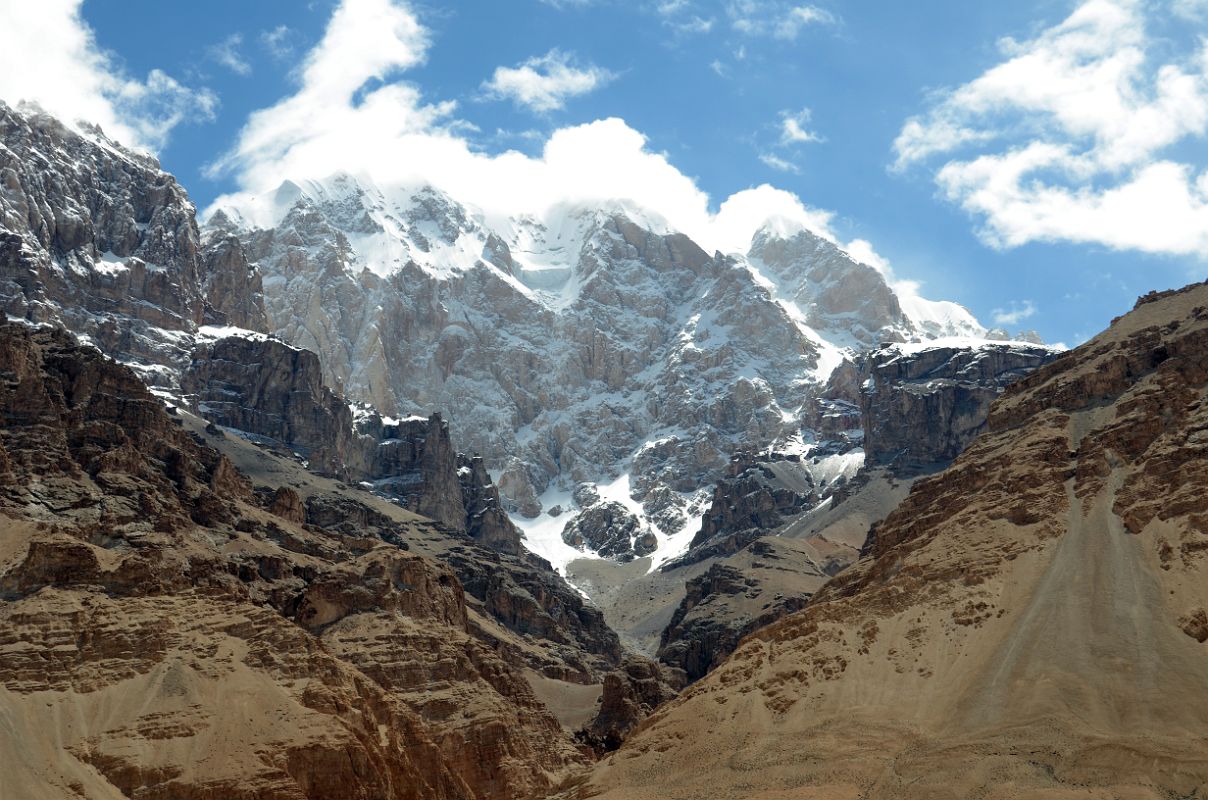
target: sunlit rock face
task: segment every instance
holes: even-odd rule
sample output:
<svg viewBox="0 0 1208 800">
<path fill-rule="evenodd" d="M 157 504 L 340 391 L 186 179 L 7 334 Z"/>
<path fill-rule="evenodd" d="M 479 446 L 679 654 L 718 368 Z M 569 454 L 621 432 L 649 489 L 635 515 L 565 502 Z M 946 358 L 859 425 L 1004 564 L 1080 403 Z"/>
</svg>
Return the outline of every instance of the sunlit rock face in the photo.
<svg viewBox="0 0 1208 800">
<path fill-rule="evenodd" d="M 97 130 L 78 132 L 35 110 L 18 111 L 0 102 L 0 305 L 7 315 L 32 322 L 60 324 L 134 368 L 146 382 L 171 384 L 174 366 L 188 358 L 199 325 L 232 325 L 260 330 L 265 326 L 259 272 L 248 262 L 238 241 L 217 231 L 200 236 L 193 206 L 183 188 L 152 158 L 120 148 Z"/>
<path fill-rule="evenodd" d="M 985 330 L 959 305 L 900 299 L 880 272 L 806 230 L 788 235 L 766 227 L 755 234 L 747 253 L 712 254 L 643 211 L 619 203 L 556 207 L 541 217 L 491 218 L 428 186 L 383 192 L 364 179 L 338 175 L 322 181 L 286 182 L 259 207 L 216 210 L 210 224 L 237 235 L 262 273 L 270 329 L 289 342 L 319 354 L 327 381 L 393 415 L 445 413 L 459 447 L 482 456 L 532 546 L 557 565 L 585 550 L 624 559 L 651 552 L 657 562 L 687 548 L 709 503 L 712 487 L 738 448 L 808 454 L 818 446 L 816 400 L 835 367 L 876 345 L 939 336 L 984 336 Z M 588 509 L 571 497 L 580 484 L 609 487 L 637 522 L 625 548 L 607 537 L 560 536 L 572 520 L 564 517 L 556 532 L 543 515 L 553 505 L 575 515 Z"/>
</svg>

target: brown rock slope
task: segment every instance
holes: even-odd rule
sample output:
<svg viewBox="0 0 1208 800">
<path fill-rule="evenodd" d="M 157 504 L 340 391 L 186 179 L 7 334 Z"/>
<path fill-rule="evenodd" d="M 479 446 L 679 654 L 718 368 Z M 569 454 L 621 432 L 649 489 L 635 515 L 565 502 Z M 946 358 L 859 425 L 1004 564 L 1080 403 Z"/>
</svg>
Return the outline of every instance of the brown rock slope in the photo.
<svg viewBox="0 0 1208 800">
<path fill-rule="evenodd" d="M 612 798 L 694 797 L 765 798 L 1184 798 L 1208 794 L 1208 624 L 1208 403 L 1208 285 L 1146 298 L 1104 333 L 1012 386 L 992 408 L 987 431 L 944 472 L 918 481 L 903 504 L 879 525 L 860 563 L 825 586 L 803 610 L 755 633 L 718 669 L 648 720 L 620 751 L 598 766 L 579 793 Z"/>
<path fill-rule="evenodd" d="M 302 499 L 285 489 L 261 499 L 228 459 L 184 431 L 130 371 L 60 331 L 0 323 L 0 641 L 0 796 L 7 798 L 243 798 L 261 800 L 316 798 L 516 798 L 543 792 L 583 758 L 525 680 L 482 636 L 454 572 L 409 550 L 408 537 L 423 537 L 425 521 L 394 526 L 380 535 L 303 523 Z"/>
</svg>

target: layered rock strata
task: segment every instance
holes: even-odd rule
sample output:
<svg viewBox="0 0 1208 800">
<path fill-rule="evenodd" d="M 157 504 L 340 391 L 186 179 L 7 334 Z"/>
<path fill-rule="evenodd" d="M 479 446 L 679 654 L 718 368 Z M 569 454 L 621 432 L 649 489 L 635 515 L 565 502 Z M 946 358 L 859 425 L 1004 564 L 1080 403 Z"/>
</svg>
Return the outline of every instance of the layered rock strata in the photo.
<svg viewBox="0 0 1208 800">
<path fill-rule="evenodd" d="M 1201 621 L 1207 563 L 1201 558 L 1208 480 L 1205 431 L 1208 425 L 1208 285 L 1146 298 L 1102 334 L 1015 383 L 992 405 L 985 431 L 944 472 L 917 480 L 905 501 L 878 525 L 859 563 L 833 579 L 799 611 L 750 635 L 726 662 L 657 714 L 591 777 L 592 796 L 624 798 L 763 795 L 917 797 L 1188 796 L 1208 780 L 1208 755 L 1199 732 L 1208 720 L 1208 707 L 1197 688 L 1208 680 Z"/>
<path fill-rule="evenodd" d="M 0 323 L 0 520 L 0 684 L 0 709 L 8 734 L 0 738 L 5 790 L 21 797 L 250 797 L 513 798 L 544 790 L 583 758 L 519 673 L 474 633 L 461 584 L 449 569 L 365 532 L 351 536 L 299 521 L 300 499 L 278 490 L 266 509 L 232 462 L 188 434 L 131 372 L 60 331 Z M 421 537 L 424 523 L 418 520 L 398 535 Z"/>
</svg>

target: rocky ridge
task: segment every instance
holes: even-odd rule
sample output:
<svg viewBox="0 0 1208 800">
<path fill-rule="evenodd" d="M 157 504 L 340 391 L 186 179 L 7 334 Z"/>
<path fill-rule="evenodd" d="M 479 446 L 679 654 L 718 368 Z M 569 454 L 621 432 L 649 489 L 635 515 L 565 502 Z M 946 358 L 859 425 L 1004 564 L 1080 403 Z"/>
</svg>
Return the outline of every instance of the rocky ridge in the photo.
<svg viewBox="0 0 1208 800">
<path fill-rule="evenodd" d="M 892 510 L 899 491 L 886 489 L 948 465 L 985 426 L 990 404 L 1008 385 L 1056 357 L 1052 348 L 1021 343 L 990 343 L 952 340 L 910 345 L 897 344 L 874 350 L 834 375 L 816 413 L 830 421 L 817 426 L 830 436 L 819 444 L 812 473 L 797 455 L 751 454 L 734 458 L 727 476 L 715 486 L 713 501 L 687 553 L 663 566 L 662 570 L 687 572 L 684 596 L 660 636 L 657 657 L 665 664 L 684 671 L 690 680 L 698 679 L 733 650 L 744 636 L 803 606 L 816 589 L 854 563 L 872 526 Z M 825 475 L 821 463 L 830 462 L 832 481 L 816 486 L 812 475 Z M 846 460 L 862 465 L 858 474 L 833 468 Z M 700 563 L 707 571 L 684 569 Z M 856 519 L 863 528 L 851 529 Z"/>
<path fill-rule="evenodd" d="M 189 358 L 193 335 L 201 325 L 212 324 L 263 328 L 260 273 L 248 262 L 236 241 L 212 235 L 200 236 L 194 208 L 183 188 L 150 157 L 124 150 L 95 129 L 79 134 L 32 107 L 20 112 L 0 102 L 0 305 L 8 316 L 33 322 L 61 324 L 137 370 L 146 383 L 170 385 L 172 368 Z"/>
<path fill-rule="evenodd" d="M 1009 385 L 1056 357 L 1059 352 L 1047 346 L 1024 343 L 983 343 L 973 348 L 961 342 L 938 342 L 919 345 L 895 345 L 867 354 L 860 369 L 867 376 L 862 384 L 859 398 L 866 457 L 869 464 L 892 466 L 897 474 L 945 466 L 958 456 L 985 426 L 990 405 Z"/>
<path fill-rule="evenodd" d="M 1208 778 L 1208 757 L 1197 734 L 1208 713 L 1194 688 L 1208 677 L 1202 642 L 1205 562 L 1198 555 L 1203 532 L 1205 393 L 1208 389 L 1208 285 L 1146 298 L 1102 334 L 1010 386 L 991 408 L 986 429 L 946 471 L 917 480 L 905 501 L 878 525 L 859 562 L 815 593 L 804 609 L 750 635 L 725 663 L 655 715 L 593 774 L 587 793 L 603 797 L 693 797 L 706 786 L 713 797 L 747 797 L 757 792 L 842 797 L 1036 797 L 1076 792 L 1089 797 L 1188 796 Z M 716 766 L 701 774 L 702 757 Z"/>
<path fill-rule="evenodd" d="M 521 553 L 520 535 L 507 517 L 481 460 L 456 452 L 447 425 L 437 413 L 428 418 L 390 419 L 367 407 L 353 408 L 325 384 L 316 354 L 265 336 L 240 334 L 200 343 L 180 378 L 183 397 L 207 419 L 239 433 L 260 437 L 304 458 L 312 470 L 353 483 L 370 482 L 376 490 L 400 501 L 406 508 L 506 552 Z"/>
<path fill-rule="evenodd" d="M 407 543 L 427 522 L 396 526 L 394 543 L 363 529 L 353 536 L 299 521 L 299 500 L 280 490 L 264 505 L 231 461 L 184 431 L 133 373 L 58 330 L 7 323 L 0 325 L 0 408 L 8 424 L 0 431 L 0 511 L 5 532 L 0 548 L 1 635 L 0 707 L 10 734 L 0 738 L 6 790 L 23 797 L 260 797 L 512 798 L 545 788 L 583 758 L 519 672 L 477 633 L 460 584 L 451 570 L 410 551 Z"/>
<path fill-rule="evenodd" d="M 743 447 L 809 454 L 815 440 L 813 404 L 836 365 L 879 342 L 986 333 L 964 309 L 911 298 L 905 307 L 877 270 L 854 260 L 832 243 L 809 232 L 759 231 L 747 253 L 710 255 L 686 236 L 624 204 L 554 208 L 542 218 L 491 219 L 430 186 L 384 191 L 364 177 L 337 175 L 320 181 L 286 182 L 273 195 L 213 212 L 208 227 L 238 237 L 263 271 L 270 328 L 285 340 L 318 353 L 327 379 L 355 399 L 403 416 L 436 407 L 446 411 L 455 439 L 483 457 L 531 547 L 560 566 L 582 554 L 637 559 L 653 537 L 656 563 L 686 548 L 709 501 L 708 488 L 723 474 L 732 454 Z M 551 507 L 571 516 L 591 510 L 574 499 L 594 487 L 602 501 L 626 504 L 638 525 L 625 548 L 616 536 L 563 538 L 569 517 L 554 529 L 542 516 Z M 623 498 L 603 496 L 619 480 L 626 481 Z"/>
</svg>

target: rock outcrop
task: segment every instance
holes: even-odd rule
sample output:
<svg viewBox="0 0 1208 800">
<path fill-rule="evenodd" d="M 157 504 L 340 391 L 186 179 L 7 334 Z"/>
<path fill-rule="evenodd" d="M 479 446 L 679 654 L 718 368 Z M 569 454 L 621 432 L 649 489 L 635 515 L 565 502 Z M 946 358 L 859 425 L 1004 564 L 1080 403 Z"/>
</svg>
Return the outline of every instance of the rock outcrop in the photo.
<svg viewBox="0 0 1208 800">
<path fill-rule="evenodd" d="M 666 798 L 731 795 L 927 797 L 1188 796 L 1208 782 L 1208 752 L 1199 733 L 1208 721 L 1208 704 L 1198 690 L 1208 679 L 1201 624 L 1208 564 L 1202 557 L 1208 488 L 1208 283 L 1146 299 L 1102 334 L 1012 384 L 992 406 L 985 430 L 944 472 L 917 480 L 904 502 L 878 525 L 859 563 L 831 580 L 800 611 L 749 635 L 728 660 L 653 717 L 593 774 L 584 793 L 595 797 Z"/>
<path fill-rule="evenodd" d="M 181 375 L 181 389 L 184 395 L 205 417 L 219 425 L 271 439 L 297 451 L 318 471 L 348 479 L 369 469 L 363 458 L 371 443 L 358 443 L 351 410 L 339 397 L 325 386 L 318 358 L 312 353 L 260 335 L 232 335 L 201 343 Z"/>
<path fill-rule="evenodd" d="M 353 408 L 325 384 L 317 355 L 268 336 L 244 333 L 202 342 L 181 374 L 181 389 L 187 399 L 208 419 L 219 425 L 271 441 L 287 452 L 298 453 L 312 470 L 353 483 L 368 482 L 419 514 L 506 552 L 518 553 L 522 548 L 519 535 L 503 510 L 497 492 L 480 460 L 458 453 L 451 440 L 448 425 L 438 414 L 401 420 L 385 418 L 368 408 Z"/>
<path fill-rule="evenodd" d="M 0 306 L 7 315 L 32 322 L 61 324 L 137 370 L 145 382 L 171 384 L 173 370 L 189 358 L 193 334 L 204 322 L 262 325 L 265 321 L 258 297 L 260 273 L 247 261 L 237 240 L 200 236 L 193 207 L 184 190 L 153 158 L 124 150 L 96 130 L 80 134 L 33 108 L 18 111 L 0 102 Z"/>
<path fill-rule="evenodd" d="M 866 457 L 869 464 L 891 466 L 899 473 L 936 468 L 951 463 L 982 430 L 991 404 L 1008 385 L 1053 359 L 1058 352 L 1042 345 L 1003 342 L 973 346 L 927 345 L 896 345 L 873 351 L 865 357 L 861 370 L 867 377 L 860 392 L 860 407 Z"/>
<path fill-rule="evenodd" d="M 575 486 L 629 477 L 629 499 L 640 505 L 639 521 L 661 548 L 677 549 L 696 532 L 686 529 L 708 507 L 711 488 L 739 448 L 782 449 L 816 439 L 807 394 L 825 384 L 833 364 L 880 341 L 901 341 L 946 334 L 981 335 L 985 332 L 965 310 L 947 303 L 939 316 L 905 310 L 881 274 L 810 231 L 760 231 L 746 254 L 709 254 L 690 238 L 622 203 L 554 208 L 543 219 L 517 218 L 500 225 L 431 186 L 399 194 L 344 175 L 282 184 L 278 190 L 214 215 L 213 224 L 222 231 L 237 230 L 248 254 L 264 270 L 269 327 L 288 342 L 318 353 L 329 384 L 343 386 L 349 397 L 399 415 L 442 409 L 461 448 L 481 454 L 510 509 L 532 520 L 556 503 L 569 518 L 588 509 L 564 501 Z M 631 550 L 600 539 L 613 557 L 629 558 Z"/>
<path fill-rule="evenodd" d="M 566 524 L 562 534 L 563 540 L 568 544 L 579 549 L 586 549 L 594 553 L 623 562 L 648 555 L 656 549 L 655 534 L 643 529 L 641 520 L 621 503 L 616 501 L 602 501 L 588 506 Z"/>
<path fill-rule="evenodd" d="M 720 562 L 711 564 L 706 572 L 688 581 L 686 595 L 663 632 L 658 657 L 662 662 L 682 669 L 690 682 L 700 679 L 737 647 L 743 637 L 783 616 L 804 606 L 810 594 L 798 594 L 786 598 L 780 593 L 776 602 L 735 624 L 728 611 L 728 602 L 757 599 L 762 593 L 758 579 L 733 566 Z M 752 553 L 765 557 L 775 552 L 772 545 L 758 541 L 754 546 Z"/>
<path fill-rule="evenodd" d="M 586 727 L 576 732 L 576 739 L 586 745 L 598 755 L 616 750 L 630 733 L 646 718 L 664 703 L 674 698 L 682 682 L 677 675 L 669 676 L 655 663 L 645 659 L 630 657 L 624 662 L 620 669 L 605 675 L 598 712 Z"/>
<path fill-rule="evenodd" d="M 482 634 L 453 571 L 360 529 L 354 536 L 298 520 L 301 496 L 278 489 L 265 508 L 231 461 L 186 432 L 132 372 L 58 330 L 2 322 L 0 331 L 0 575 L 0 711 L 8 732 L 0 739 L 5 791 L 23 798 L 81 797 L 434 798 L 514 798 L 543 791 L 583 758 L 525 680 Z M 425 522 L 394 526 L 398 536 L 423 541 Z"/>
<path fill-rule="evenodd" d="M 762 459 L 749 455 L 740 455 L 732 459 L 727 476 L 715 486 L 712 503 L 690 545 L 689 552 L 676 563 L 693 563 L 708 558 L 733 554 L 757 538 L 780 527 L 816 505 L 820 499 L 812 477 L 799 458 Z"/>
</svg>

